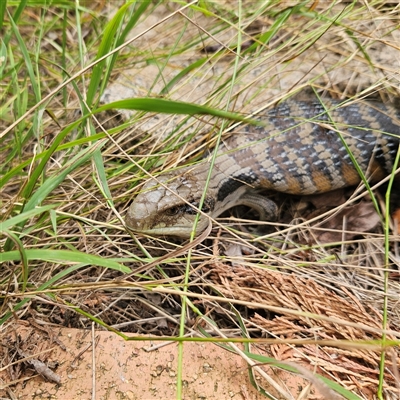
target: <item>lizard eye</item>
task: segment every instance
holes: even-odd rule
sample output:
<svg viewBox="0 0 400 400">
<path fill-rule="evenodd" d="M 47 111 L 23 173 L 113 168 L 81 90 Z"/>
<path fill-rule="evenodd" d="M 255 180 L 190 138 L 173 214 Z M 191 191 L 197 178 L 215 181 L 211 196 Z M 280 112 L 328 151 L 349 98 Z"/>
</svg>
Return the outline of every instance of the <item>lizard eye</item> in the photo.
<svg viewBox="0 0 400 400">
<path fill-rule="evenodd" d="M 178 214 L 179 214 L 182 209 L 182 207 L 178 206 L 174 206 L 176 207 L 172 207 L 166 210 L 165 209 L 165 214 L 169 216 L 174 216 Z"/>
</svg>

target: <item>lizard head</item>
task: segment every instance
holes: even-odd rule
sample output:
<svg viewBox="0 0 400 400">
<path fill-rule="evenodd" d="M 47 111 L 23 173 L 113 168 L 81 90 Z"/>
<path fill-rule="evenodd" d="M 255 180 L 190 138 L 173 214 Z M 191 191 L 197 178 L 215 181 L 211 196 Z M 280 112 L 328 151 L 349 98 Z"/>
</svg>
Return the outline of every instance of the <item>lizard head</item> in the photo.
<svg viewBox="0 0 400 400">
<path fill-rule="evenodd" d="M 189 238 L 192 231 L 195 219 L 198 212 L 199 204 L 205 187 L 204 183 L 206 179 L 201 172 L 194 167 L 181 169 L 173 173 L 166 173 L 155 179 L 149 180 L 134 200 L 129 209 L 126 218 L 126 225 L 129 230 L 138 233 L 160 236 L 174 236 L 184 238 Z M 202 205 L 202 212 L 211 216 L 214 209 L 215 203 L 213 196 L 208 193 Z M 201 215 L 196 228 L 196 234 L 201 232 L 208 226 L 208 219 L 203 215 Z"/>
</svg>

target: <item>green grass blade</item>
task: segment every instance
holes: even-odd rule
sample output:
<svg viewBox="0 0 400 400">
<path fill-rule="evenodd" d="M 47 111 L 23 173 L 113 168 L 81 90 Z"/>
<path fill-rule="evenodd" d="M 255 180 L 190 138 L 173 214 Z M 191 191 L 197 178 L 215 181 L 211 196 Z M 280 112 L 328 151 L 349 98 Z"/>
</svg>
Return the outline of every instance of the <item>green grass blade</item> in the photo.
<svg viewBox="0 0 400 400">
<path fill-rule="evenodd" d="M 0 31 L 3 27 L 3 25 L 5 14 L 6 9 L 7 5 L 7 0 L 2 0 L 0 3 Z"/>
<path fill-rule="evenodd" d="M 111 192 L 108 185 L 107 179 L 107 175 L 105 171 L 102 155 L 99 149 L 93 153 L 93 158 L 98 175 L 99 180 L 98 184 L 105 198 L 110 205 L 113 206 L 113 201 Z"/>
<path fill-rule="evenodd" d="M 88 149 L 84 149 L 79 153 L 62 168 L 59 174 L 50 178 L 45 181 L 29 199 L 24 205 L 23 211 L 28 211 L 33 209 L 43 201 L 47 196 L 52 191 L 64 180 L 66 176 L 88 160 L 93 155 L 94 150 L 96 152 L 97 146 L 88 151 Z M 4 246 L 5 250 L 10 250 L 11 242 L 10 240 L 7 240 Z M 25 225 L 25 221 L 23 221 L 18 225 L 20 229 Z"/>
<path fill-rule="evenodd" d="M 27 0 L 21 0 L 12 18 L 13 18 L 14 23 L 17 24 L 18 20 L 26 6 L 27 2 Z M 4 36 L 4 41 L 6 45 L 6 47 L 9 43 L 12 33 L 10 29 Z M 5 0 L 4 1 L 4 6 L 3 4 L 4 10 L 4 14 L 6 11 L 6 5 L 7 1 Z M 0 0 L 1 3 L 3 3 L 3 0 Z M 4 17 L 2 22 L 4 23 Z"/>
<path fill-rule="evenodd" d="M 21 241 L 17 235 L 12 232 L 8 231 L 4 231 L 5 235 L 9 237 L 14 243 L 20 255 L 20 259 L 22 266 L 21 276 L 22 278 L 22 292 L 24 292 L 26 288 L 29 274 L 28 261 L 25 249 Z"/>
<path fill-rule="evenodd" d="M 67 263 L 78 263 L 82 265 L 92 265 L 112 269 L 124 273 L 128 273 L 132 271 L 129 268 L 115 261 L 98 256 L 78 251 L 43 249 L 26 249 L 26 260 L 39 260 L 48 262 Z M 21 261 L 21 255 L 19 251 L 14 250 L 8 252 L 0 253 L 0 262 L 11 261 Z"/>
<path fill-rule="evenodd" d="M 284 362 L 280 362 L 275 359 L 257 354 L 249 353 L 251 352 L 244 351 L 245 354 L 250 358 L 261 363 L 271 365 L 277 367 L 286 371 L 290 372 L 299 373 L 293 366 L 285 364 Z M 314 374 L 316 378 L 317 378 L 324 382 L 328 387 L 344 397 L 345 399 L 352 400 L 361 400 L 361 398 L 352 392 L 345 389 L 340 385 L 333 381 L 322 376 L 318 374 Z"/>
<path fill-rule="evenodd" d="M 30 82 L 35 96 L 35 101 L 39 102 L 41 98 L 38 82 L 35 75 L 34 68 L 31 61 L 30 56 L 25 44 L 26 42 L 22 37 L 19 32 L 18 28 L 13 19 L 9 13 L 10 24 L 11 23 L 12 30 L 18 42 L 21 51 L 23 55 L 24 62 L 27 69 L 28 74 L 30 78 Z"/>
<path fill-rule="evenodd" d="M 11 229 L 12 227 L 37 215 L 45 212 L 56 207 L 57 206 L 53 204 L 51 205 L 47 205 L 26 211 L 14 217 L 13 217 L 1 222 L 1 229 L 0 231 Z"/>
<path fill-rule="evenodd" d="M 260 42 L 267 46 L 270 41 L 279 31 L 288 19 L 293 13 L 293 8 L 289 8 L 281 13 L 278 19 L 277 17 L 274 22 L 270 28 L 258 38 L 257 42 L 253 43 L 249 48 L 243 51 L 243 55 L 249 53 L 253 52 L 256 48 L 260 46 Z"/>
<path fill-rule="evenodd" d="M 16 166 L 3 175 L 0 181 L 0 188 L 4 185 L 11 179 L 22 172 L 24 168 L 25 168 L 32 164 L 34 159 L 37 161 L 41 160 L 49 154 L 45 151 L 36 155 L 27 159 Z M 68 150 L 74 147 L 77 147 L 105 138 L 105 134 L 101 132 L 92 136 L 80 138 L 76 140 L 59 145 L 54 151 L 59 151 Z M 108 131 L 112 133 L 112 130 Z"/>
<path fill-rule="evenodd" d="M 87 161 L 92 157 L 94 152 L 99 148 L 97 146 L 90 149 L 84 149 L 80 152 L 65 165 L 61 169 L 58 175 L 53 176 L 47 179 L 37 190 L 30 198 L 25 205 L 24 210 L 30 210 L 40 204 L 47 196 L 52 191 L 64 180 L 66 176 Z"/>
<path fill-rule="evenodd" d="M 2 79 L 4 69 L 7 63 L 7 49 L 2 39 L 0 37 L 0 79 Z"/>
<path fill-rule="evenodd" d="M 137 9 L 127 22 L 120 36 L 117 41 L 117 46 L 121 45 L 125 40 L 129 33 L 134 27 L 138 21 L 139 19 L 144 13 L 151 3 L 152 2 L 141 1 L 143 2 L 136 1 L 136 5 L 138 5 Z"/>
<path fill-rule="evenodd" d="M 22 194 L 25 199 L 29 198 L 34 188 L 48 161 L 57 149 L 60 144 L 68 134 L 80 124 L 84 120 L 89 116 L 86 115 L 68 126 L 61 131 L 54 139 L 49 149 L 44 153 L 40 163 L 39 164 L 32 173 L 30 178 L 26 185 L 24 190 Z"/>
<path fill-rule="evenodd" d="M 112 48 L 114 42 L 115 44 L 115 36 L 120 27 L 124 17 L 127 9 L 130 5 L 129 3 L 122 6 L 113 17 L 106 26 L 99 48 L 97 54 L 96 59 L 99 59 L 108 53 Z M 94 101 L 96 95 L 102 95 L 98 91 L 103 74 L 104 68 L 107 62 L 106 58 L 94 66 L 87 94 L 87 103 L 90 108 Z"/>
<path fill-rule="evenodd" d="M 126 22 L 126 26 L 124 27 L 122 32 L 116 41 L 115 47 L 118 47 L 122 45 L 126 39 L 128 35 L 134 27 L 147 8 L 151 5 L 151 2 L 144 1 L 142 2 L 137 2 L 134 4 L 138 6 L 137 10 L 130 17 L 129 14 Z M 106 70 L 105 77 L 102 81 L 100 93 L 103 93 L 105 87 L 109 80 L 119 53 L 112 54 L 112 56 Z"/>
<path fill-rule="evenodd" d="M 260 121 L 248 119 L 236 113 L 233 113 L 191 103 L 161 99 L 149 98 L 137 98 L 135 99 L 130 99 L 122 100 L 106 104 L 95 110 L 94 113 L 96 113 L 112 109 L 123 109 L 136 110 L 160 113 L 172 114 L 195 115 L 197 114 L 202 115 L 211 115 L 238 121 L 244 121 L 258 125 L 260 124 Z"/>
<path fill-rule="evenodd" d="M 167 94 L 172 88 L 177 83 L 192 71 L 200 67 L 206 63 L 210 61 L 208 57 L 204 57 L 194 62 L 185 68 L 172 78 L 169 83 L 164 86 L 164 87 L 160 92 L 161 95 Z"/>
</svg>

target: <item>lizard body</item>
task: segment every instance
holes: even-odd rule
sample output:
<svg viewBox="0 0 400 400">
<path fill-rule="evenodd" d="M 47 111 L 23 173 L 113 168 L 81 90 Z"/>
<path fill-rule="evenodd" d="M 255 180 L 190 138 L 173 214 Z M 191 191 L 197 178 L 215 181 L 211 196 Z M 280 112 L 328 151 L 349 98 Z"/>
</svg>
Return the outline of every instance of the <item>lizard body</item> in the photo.
<svg viewBox="0 0 400 400">
<path fill-rule="evenodd" d="M 305 195 L 328 192 L 340 188 L 356 185 L 361 181 L 344 141 L 360 168 L 371 182 L 376 182 L 391 173 L 399 145 L 400 135 L 400 113 L 396 108 L 377 102 L 362 101 L 345 104 L 332 100 L 324 99 L 323 103 L 314 97 L 302 100 L 290 99 L 263 113 L 258 116 L 267 126 L 242 125 L 220 146 L 202 209 L 203 213 L 214 218 L 233 206 L 246 205 L 256 210 L 262 220 L 275 220 L 278 212 L 277 205 L 266 197 L 259 194 L 260 190 L 267 189 L 290 194 Z M 185 238 L 190 236 L 197 211 L 192 206 L 198 207 L 203 193 L 210 163 L 206 158 L 198 164 L 158 175 L 157 180 L 169 188 L 162 187 L 154 178 L 147 182 L 130 207 L 126 219 L 127 227 L 134 232 L 157 235 L 171 235 Z M 208 218 L 202 214 L 197 227 L 197 233 L 203 231 L 208 224 Z"/>
</svg>

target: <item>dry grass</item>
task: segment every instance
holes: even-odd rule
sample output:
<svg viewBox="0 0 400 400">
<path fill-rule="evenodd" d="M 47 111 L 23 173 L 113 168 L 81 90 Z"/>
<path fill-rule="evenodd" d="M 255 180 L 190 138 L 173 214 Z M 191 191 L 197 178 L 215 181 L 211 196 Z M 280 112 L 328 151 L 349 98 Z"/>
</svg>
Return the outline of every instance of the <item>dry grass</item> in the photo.
<svg viewBox="0 0 400 400">
<path fill-rule="evenodd" d="M 115 3 L 84 4 L 91 9 L 76 9 L 24 7 L 9 39 L 3 77 L 1 151 L 2 267 L 0 276 L 2 303 L 0 315 L 3 335 L 11 328 L 14 318 L 86 329 L 93 321 L 104 327 L 136 335 L 179 336 L 245 338 L 255 339 L 247 354 L 256 359 L 259 347 L 291 371 L 293 362 L 329 379 L 327 385 L 350 398 L 399 398 L 398 374 L 400 337 L 398 248 L 395 236 L 385 245 L 384 226 L 351 239 L 342 231 L 335 245 L 318 244 L 318 230 L 307 222 L 293 223 L 292 218 L 305 216 L 296 199 L 282 198 L 286 208 L 283 224 L 273 224 L 269 234 L 261 240 L 239 228 L 238 220 L 225 219 L 207 240 L 186 253 L 146 268 L 156 258 L 179 248 L 182 243 L 167 239 L 132 237 L 123 228 L 123 219 L 130 202 L 148 173 L 154 174 L 200 158 L 219 136 L 230 133 L 212 116 L 182 116 L 122 110 L 122 120 L 111 114 L 88 117 L 85 108 L 96 109 L 101 96 L 106 104 L 118 98 L 149 97 L 193 102 L 216 108 L 251 114 L 311 84 L 318 92 L 339 98 L 373 96 L 387 102 L 398 97 L 400 48 L 399 5 L 383 1 L 347 2 L 299 2 L 244 3 L 242 10 L 233 2 L 207 4 L 208 10 L 188 7 L 180 12 L 177 4 L 151 5 L 146 9 L 137 9 L 141 22 L 125 36 L 119 31 L 102 33 L 106 22 L 117 9 Z M 137 38 L 122 48 L 112 64 L 100 64 L 83 74 L 82 67 L 126 41 Z M 42 107 L 33 108 L 64 81 L 75 74 L 74 82 L 60 87 Z M 235 48 L 255 36 L 256 42 L 237 56 Z M 201 48 L 219 43 L 224 49 L 213 53 L 201 52 Z M 27 53 L 21 49 L 16 32 L 23 38 Z M 10 28 L 10 18 L 4 16 L 4 30 Z M 130 7 L 120 15 L 136 14 Z M 13 122 L 23 117 L 22 122 L 12 127 Z M 82 122 L 71 125 L 83 115 Z M 9 7 L 12 16 L 17 8 Z"/>
</svg>

